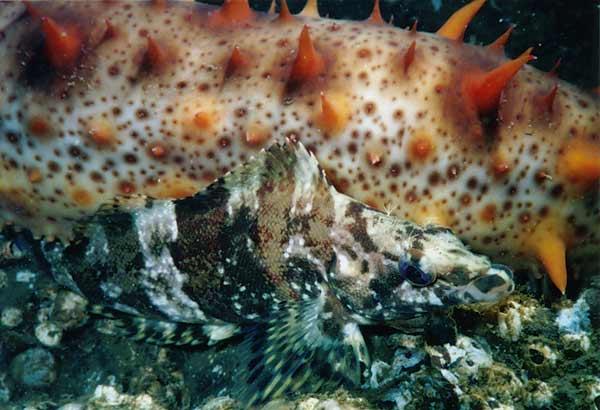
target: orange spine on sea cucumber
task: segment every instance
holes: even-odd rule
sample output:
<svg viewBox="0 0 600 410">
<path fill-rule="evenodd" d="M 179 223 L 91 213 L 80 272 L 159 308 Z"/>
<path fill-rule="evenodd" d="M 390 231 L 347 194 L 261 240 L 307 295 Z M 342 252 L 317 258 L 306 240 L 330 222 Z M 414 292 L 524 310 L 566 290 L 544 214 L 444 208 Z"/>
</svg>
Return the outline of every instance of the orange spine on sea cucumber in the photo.
<svg viewBox="0 0 600 410">
<path fill-rule="evenodd" d="M 298 82 L 315 77 L 323 73 L 325 67 L 325 63 L 322 57 L 316 50 L 310 37 L 308 26 L 305 25 L 300 35 L 298 51 L 294 62 L 290 76 L 290 80 L 293 82 Z"/>
<path fill-rule="evenodd" d="M 45 45 L 46 53 L 53 66 L 59 69 L 67 68 L 75 64 L 81 52 L 82 42 L 79 32 L 73 27 L 64 27 L 60 25 L 50 17 L 41 17 L 41 27 L 45 37 Z"/>
<path fill-rule="evenodd" d="M 499 52 L 505 51 L 504 50 L 504 48 L 512 32 L 515 28 L 515 26 L 511 25 L 504 33 L 493 42 L 488 45 L 487 47 L 492 50 Z"/>
<path fill-rule="evenodd" d="M 573 181 L 587 185 L 597 182 L 600 177 L 600 147 L 589 142 L 580 137 L 578 137 L 567 143 L 563 150 L 559 160 L 559 167 L 558 171 Z"/>
<path fill-rule="evenodd" d="M 417 33 L 418 20 L 415 20 L 412 25 L 410 31 L 411 35 L 416 35 Z"/>
<path fill-rule="evenodd" d="M 413 40 L 409 47 L 406 51 L 403 57 L 403 63 L 404 73 L 406 74 L 415 57 L 416 41 Z"/>
<path fill-rule="evenodd" d="M 567 286 L 566 251 L 566 245 L 560 224 L 551 218 L 543 221 L 535 227 L 533 232 L 528 239 L 527 243 L 532 249 L 538 259 L 544 266 L 549 277 L 557 288 L 564 294 Z"/>
<path fill-rule="evenodd" d="M 371 23 L 384 25 L 382 24 L 386 24 L 382 17 L 380 8 L 380 4 L 379 0 L 375 0 L 372 12 L 367 21 Z"/>
<path fill-rule="evenodd" d="M 325 131 L 333 134 L 343 130 L 348 120 L 349 110 L 347 99 L 341 95 L 326 95 L 322 92 L 320 96 L 321 102 L 321 110 L 317 119 L 320 127 Z"/>
<path fill-rule="evenodd" d="M 558 74 L 558 68 L 560 67 L 562 60 L 563 59 L 559 58 L 557 60 L 550 71 L 549 70 L 548 75 L 552 77 L 556 77 Z"/>
<path fill-rule="evenodd" d="M 158 11 L 164 11 L 166 8 L 168 4 L 167 5 L 167 0 L 152 0 L 152 6 Z"/>
<path fill-rule="evenodd" d="M 31 1 L 23 1 L 24 4 L 26 8 L 27 13 L 33 18 L 35 18 L 40 17 L 40 13 L 38 9 L 34 7 L 31 3 Z"/>
<path fill-rule="evenodd" d="M 249 61 L 247 56 L 242 52 L 238 46 L 235 46 L 233 50 L 227 65 L 225 72 L 225 76 L 228 77 L 232 75 L 237 71 L 249 65 Z"/>
<path fill-rule="evenodd" d="M 307 1 L 301 13 L 302 16 L 311 17 L 319 17 L 318 7 L 317 2 L 317 0 L 307 0 Z"/>
<path fill-rule="evenodd" d="M 117 32 L 115 28 L 112 24 L 108 19 L 106 19 L 104 20 L 106 28 L 106 29 L 104 33 L 104 39 L 109 39 L 114 38 L 117 34 Z"/>
<path fill-rule="evenodd" d="M 281 0 L 280 3 L 280 8 L 279 12 L 278 21 L 286 22 L 289 21 L 293 20 L 293 16 L 289 10 L 286 0 Z"/>
<path fill-rule="evenodd" d="M 155 41 L 149 36 L 147 38 L 147 46 L 146 51 L 144 55 L 144 63 L 149 67 L 147 68 L 156 69 L 161 68 L 167 62 L 168 58 L 168 53 L 166 49 Z"/>
<path fill-rule="evenodd" d="M 553 111 L 554 101 L 555 101 L 558 89 L 558 84 L 555 84 L 548 93 L 540 97 L 540 106 L 542 110 L 551 114 Z"/>
<path fill-rule="evenodd" d="M 487 113 L 497 108 L 502 91 L 506 85 L 523 66 L 534 58 L 531 54 L 532 48 L 529 48 L 517 58 L 509 61 L 500 66 L 486 73 L 476 73 L 468 74 L 463 81 L 464 90 L 475 106 L 480 113 Z"/>
<path fill-rule="evenodd" d="M 468 25 L 485 2 L 487 0 L 474 0 L 454 13 L 437 32 L 438 35 L 454 40 L 462 41 L 463 37 Z"/>
<path fill-rule="evenodd" d="M 209 25 L 212 27 L 223 27 L 237 24 L 249 21 L 254 18 L 254 14 L 249 5 L 248 0 L 225 0 L 221 8 L 211 14 L 209 18 Z"/>
</svg>

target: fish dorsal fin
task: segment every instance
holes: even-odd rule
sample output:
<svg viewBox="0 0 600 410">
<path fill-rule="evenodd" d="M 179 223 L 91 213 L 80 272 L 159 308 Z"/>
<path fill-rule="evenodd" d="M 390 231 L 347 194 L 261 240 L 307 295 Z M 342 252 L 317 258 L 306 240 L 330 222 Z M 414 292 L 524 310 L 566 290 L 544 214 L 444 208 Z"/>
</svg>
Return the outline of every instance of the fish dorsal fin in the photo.
<svg viewBox="0 0 600 410">
<path fill-rule="evenodd" d="M 98 209 L 97 213 L 102 214 L 108 214 L 120 211 L 124 211 L 129 210 L 140 208 L 146 206 L 148 200 L 152 199 L 142 194 L 135 194 L 137 195 L 119 196 L 115 197 L 112 201 L 102 204 Z"/>
<path fill-rule="evenodd" d="M 291 213 L 296 211 L 296 204 L 312 203 L 314 199 L 328 198 L 333 188 L 326 178 L 315 157 L 301 143 L 288 140 L 284 143 L 276 143 L 263 150 L 244 164 L 235 168 L 192 197 L 181 199 L 176 202 L 183 207 L 191 209 L 196 213 L 200 212 L 207 207 L 211 208 L 215 206 L 227 206 L 227 211 L 234 214 L 242 207 L 259 210 L 259 204 L 270 201 L 285 201 Z M 289 196 L 282 195 L 279 189 L 288 192 Z"/>
<path fill-rule="evenodd" d="M 118 223 L 118 221 L 135 210 L 143 208 L 153 201 L 153 199 L 142 194 L 135 194 L 137 195 L 118 196 L 107 202 L 102 203 L 93 214 L 78 221 L 74 228 L 75 236 L 80 239 L 80 234 L 84 237 L 89 237 L 90 229 L 93 231 L 93 224 L 101 220 L 109 220 Z"/>
<path fill-rule="evenodd" d="M 344 317 L 340 303 L 332 294 L 324 290 L 320 296 L 314 299 L 288 303 L 266 322 L 243 328 L 244 337 L 243 348 L 248 360 L 242 364 L 242 375 L 244 382 L 239 391 L 240 399 L 249 406 L 255 406 L 274 399 L 286 393 L 313 392 L 324 386 L 332 387 L 342 384 L 352 387 L 360 386 L 362 370 L 369 367 L 370 363 L 368 352 L 361 331 L 356 323 Z"/>
<path fill-rule="evenodd" d="M 302 143 L 287 140 L 283 143 L 276 143 L 258 153 L 246 163 L 235 168 L 192 197 L 184 198 L 177 201 L 195 201 L 201 197 L 202 201 L 206 201 L 208 196 L 212 196 L 214 190 L 225 188 L 232 193 L 243 196 L 255 196 L 256 192 L 270 182 L 289 181 L 297 186 L 299 191 L 309 194 L 318 192 L 315 188 L 321 183 L 329 189 L 334 189 L 327 180 L 314 155 L 308 151 Z M 82 221 L 81 225 L 85 227 L 87 223 L 100 217 L 116 217 L 122 213 L 130 213 L 135 210 L 146 207 L 156 199 L 144 195 L 116 196 L 112 201 L 102 204 L 90 219 Z M 239 198 L 245 200 L 249 198 Z"/>
<path fill-rule="evenodd" d="M 309 152 L 302 143 L 288 140 L 284 143 L 276 143 L 263 150 L 245 164 L 232 170 L 222 178 L 225 187 L 261 187 L 268 180 L 276 181 L 292 177 L 297 182 L 304 185 L 311 185 L 326 180 L 323 172 L 313 154 Z"/>
</svg>

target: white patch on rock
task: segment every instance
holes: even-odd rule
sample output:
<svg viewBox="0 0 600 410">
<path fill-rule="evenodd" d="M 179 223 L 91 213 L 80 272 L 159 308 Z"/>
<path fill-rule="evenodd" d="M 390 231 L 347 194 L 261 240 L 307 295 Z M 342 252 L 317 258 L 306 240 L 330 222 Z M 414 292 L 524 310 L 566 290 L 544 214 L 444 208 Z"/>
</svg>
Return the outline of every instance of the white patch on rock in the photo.
<svg viewBox="0 0 600 410">
<path fill-rule="evenodd" d="M 482 368 L 490 367 L 493 363 L 493 359 L 475 340 L 461 334 L 457 340 L 455 346 L 448 343 L 442 346 L 427 346 L 426 349 L 434 366 L 451 370 L 456 374 L 466 375 L 467 376 L 474 375 Z"/>
<path fill-rule="evenodd" d="M 589 306 L 584 297 L 580 297 L 576 303 L 570 308 L 561 309 L 558 313 L 556 321 L 561 337 L 565 343 L 578 345 L 581 350 L 586 351 L 591 347 L 590 338 L 591 324 L 589 316 Z"/>
<path fill-rule="evenodd" d="M 451 384 L 455 387 L 453 389 L 459 398 L 463 393 L 463 390 L 459 387 L 460 381 L 459 383 L 459 378 L 453 373 L 450 371 L 446 369 L 440 369 L 440 372 L 445 379 Z"/>
<path fill-rule="evenodd" d="M 194 410 L 220 410 L 237 409 L 236 401 L 228 396 L 222 396 L 220 397 L 215 397 L 208 400 L 205 404 L 200 407 L 195 407 Z"/>
<path fill-rule="evenodd" d="M 33 287 L 33 283 L 36 279 L 37 276 L 36 273 L 26 270 L 21 270 L 16 273 L 16 281 L 20 283 L 25 283 L 29 284 L 30 289 L 31 288 Z"/>
<path fill-rule="evenodd" d="M 67 403 L 58 408 L 58 410 L 85 410 L 85 405 L 81 403 Z"/>
<path fill-rule="evenodd" d="M 395 403 L 397 410 L 404 410 L 411 402 L 413 397 L 410 391 L 406 389 L 400 388 L 389 391 L 386 397 L 389 400 Z"/>
<path fill-rule="evenodd" d="M 426 353 L 421 349 L 409 348 L 403 347 L 395 350 L 392 365 L 395 371 L 401 371 L 412 368 L 416 366 L 420 363 L 426 359 Z"/>
<path fill-rule="evenodd" d="M 112 407 L 125 408 L 133 410 L 164 410 L 165 408 L 154 401 L 152 397 L 147 394 L 131 395 L 120 393 L 114 386 L 106 385 L 98 385 L 95 389 L 93 395 L 89 401 L 87 407 L 94 408 L 107 408 Z"/>
<path fill-rule="evenodd" d="M 380 360 L 376 360 L 372 363 L 370 371 L 371 375 L 368 383 L 366 387 L 369 388 L 376 389 L 380 387 L 383 380 L 385 379 L 391 368 L 389 364 Z"/>
</svg>

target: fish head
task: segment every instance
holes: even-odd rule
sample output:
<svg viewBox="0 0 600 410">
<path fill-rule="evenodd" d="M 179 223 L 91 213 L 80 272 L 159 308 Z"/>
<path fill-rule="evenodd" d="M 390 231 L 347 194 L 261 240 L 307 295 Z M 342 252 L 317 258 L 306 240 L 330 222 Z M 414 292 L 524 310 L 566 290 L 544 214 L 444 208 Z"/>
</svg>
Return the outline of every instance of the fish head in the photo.
<svg viewBox="0 0 600 410">
<path fill-rule="evenodd" d="M 514 289 L 513 274 L 508 267 L 493 263 L 486 256 L 475 254 L 464 245 L 450 229 L 431 225 L 424 227 L 370 209 L 361 211 L 360 218 L 354 218 L 348 232 L 335 234 L 338 243 L 334 246 L 334 261 L 329 273 L 329 280 L 339 298 L 353 313 L 371 320 L 391 320 L 448 309 L 453 306 L 480 303 L 494 303 L 509 295 Z"/>
</svg>

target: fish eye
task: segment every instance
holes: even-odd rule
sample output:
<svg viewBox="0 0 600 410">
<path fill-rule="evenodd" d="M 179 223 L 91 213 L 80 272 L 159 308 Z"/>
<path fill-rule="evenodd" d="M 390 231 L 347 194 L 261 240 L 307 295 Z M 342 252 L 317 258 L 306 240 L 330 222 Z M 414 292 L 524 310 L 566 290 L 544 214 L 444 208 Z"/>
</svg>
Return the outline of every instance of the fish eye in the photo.
<svg viewBox="0 0 600 410">
<path fill-rule="evenodd" d="M 435 282 L 436 276 L 424 271 L 414 264 L 410 262 L 406 261 L 399 261 L 399 270 L 400 274 L 414 286 L 418 286 L 421 287 L 429 285 Z"/>
</svg>

